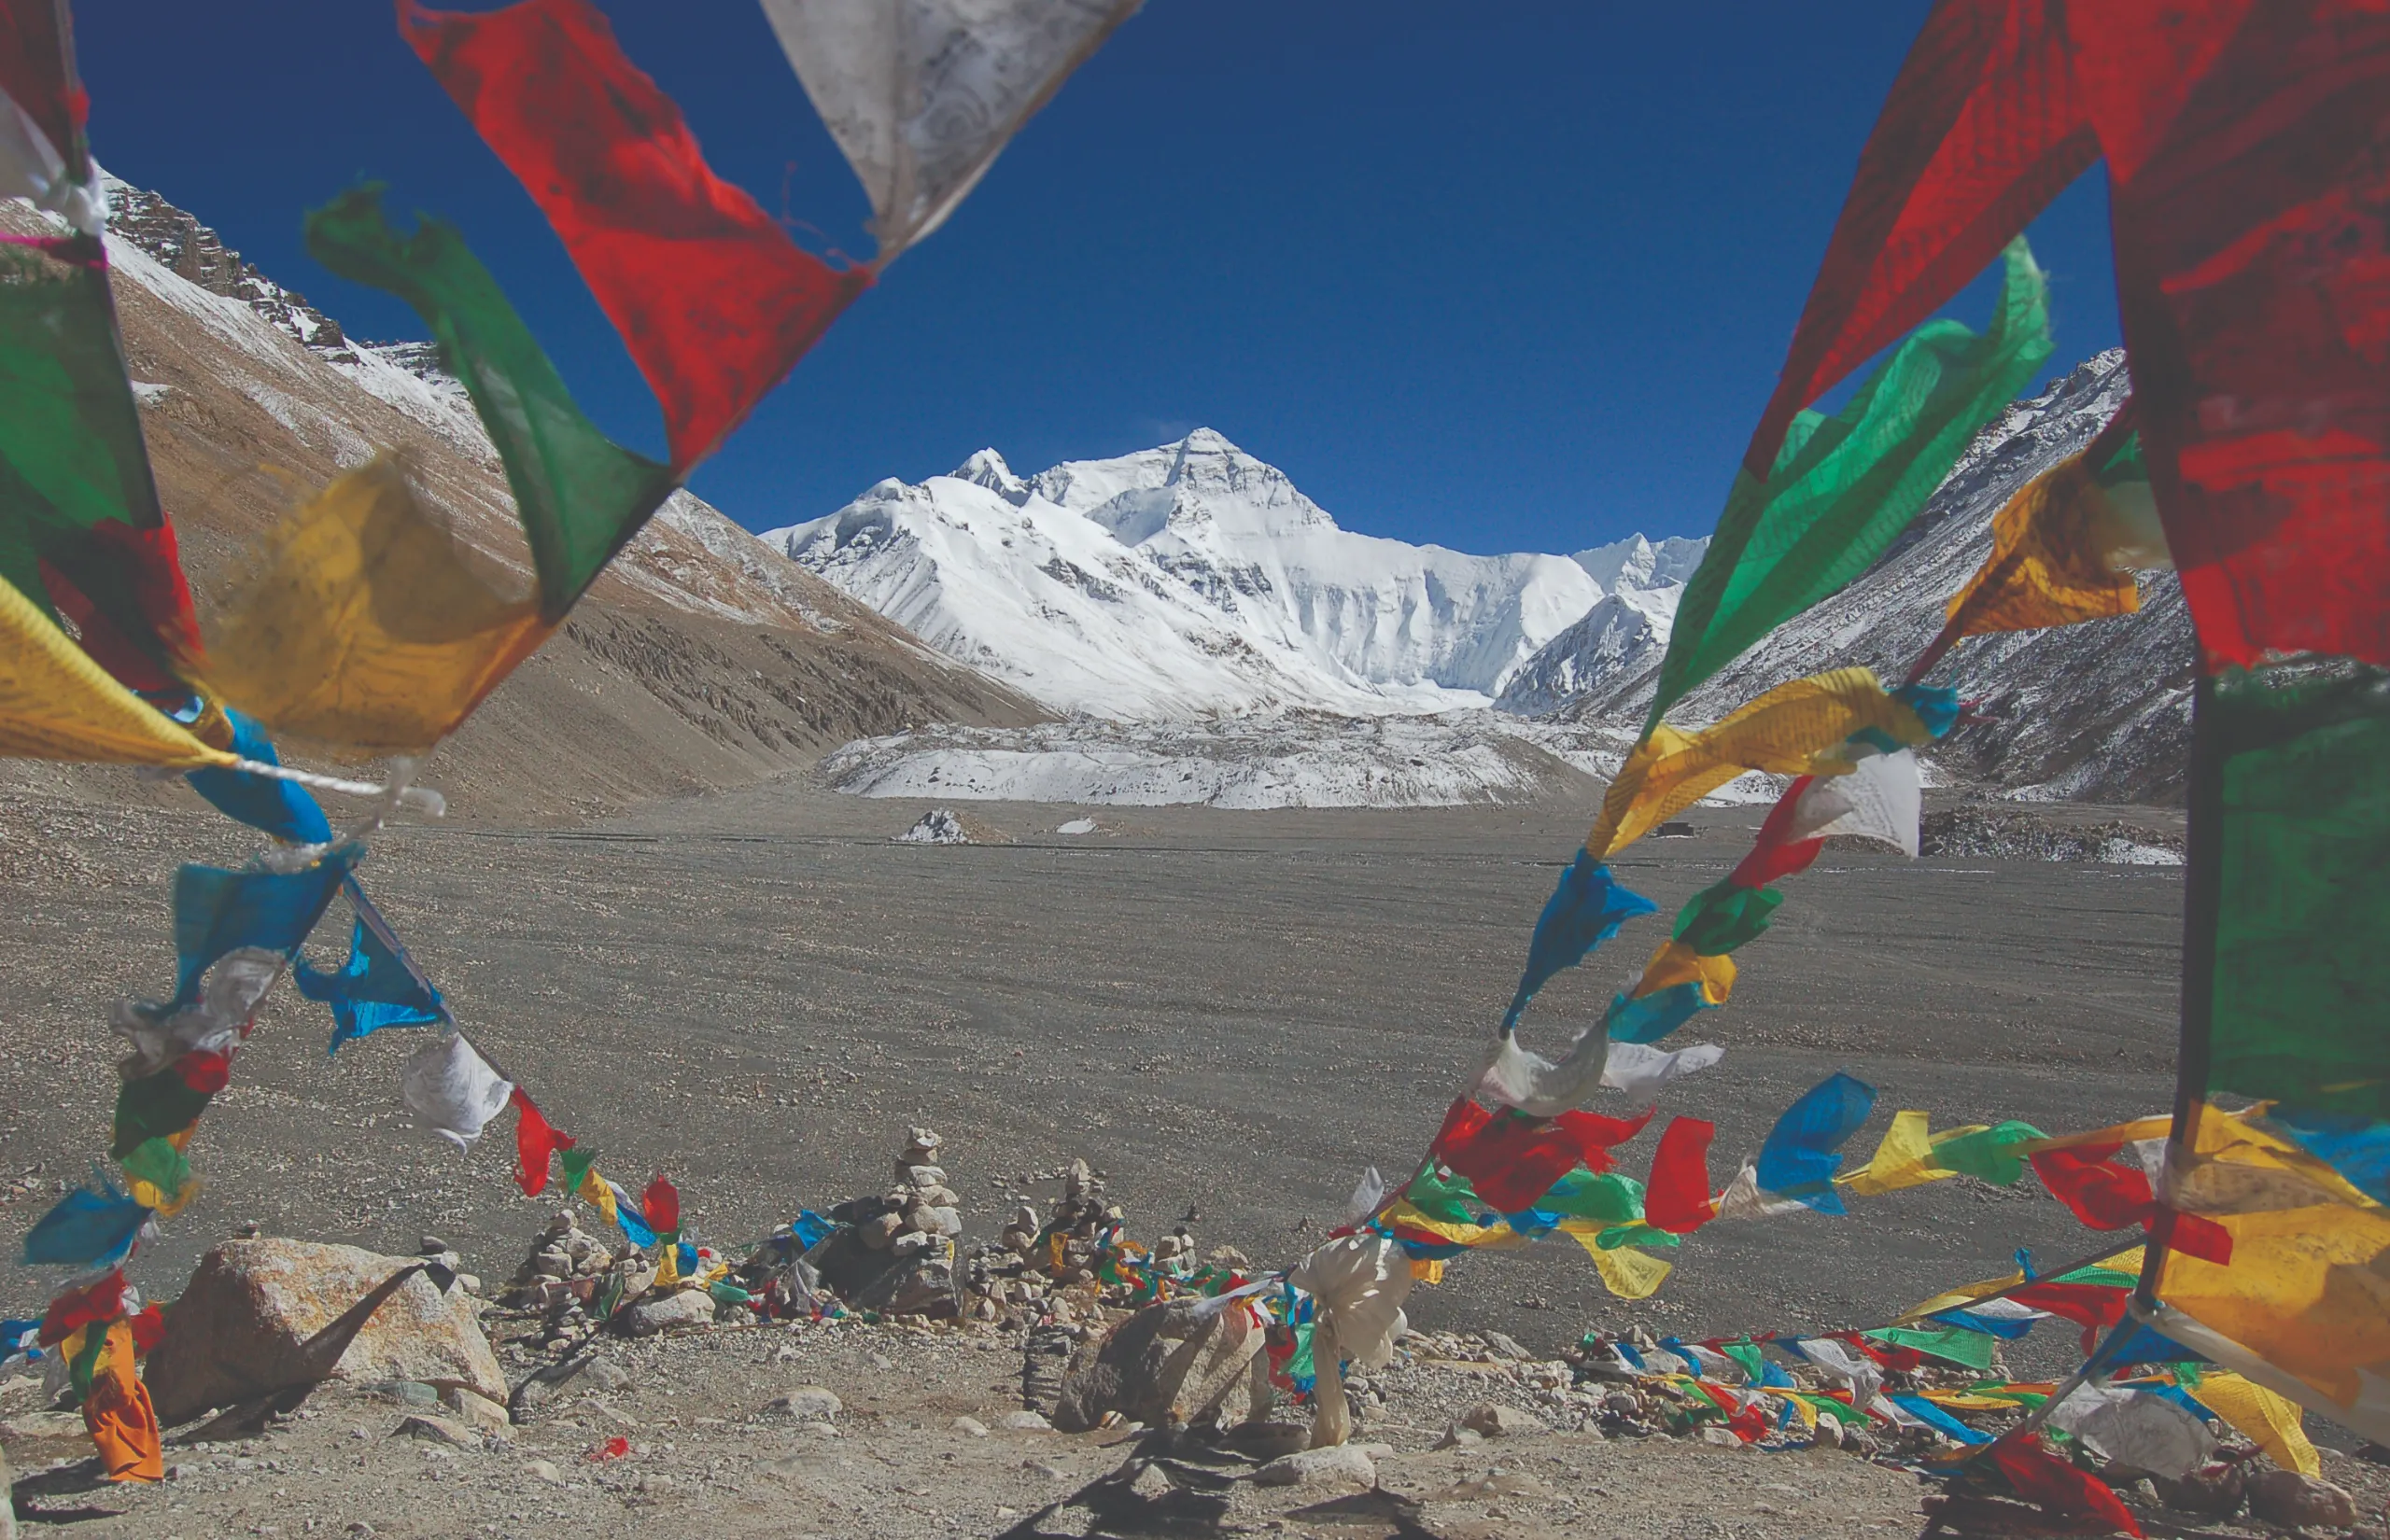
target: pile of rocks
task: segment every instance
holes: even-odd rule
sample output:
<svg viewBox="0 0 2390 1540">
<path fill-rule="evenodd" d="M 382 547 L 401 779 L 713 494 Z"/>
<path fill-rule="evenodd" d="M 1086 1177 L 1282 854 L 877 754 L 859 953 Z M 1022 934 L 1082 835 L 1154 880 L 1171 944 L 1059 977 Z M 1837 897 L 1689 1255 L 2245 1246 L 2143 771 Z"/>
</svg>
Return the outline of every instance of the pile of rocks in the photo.
<svg viewBox="0 0 2390 1540">
<path fill-rule="evenodd" d="M 1044 1216 L 1027 1199 L 1019 1199 L 994 1246 L 974 1246 L 968 1254 L 965 1277 L 969 1318 L 1016 1326 L 1041 1323 L 1091 1324 L 1106 1320 L 1105 1312 L 1134 1304 L 1142 1286 L 1115 1271 L 1112 1282 L 1101 1276 L 1108 1258 L 1148 1262 L 1177 1277 L 1188 1277 L 1198 1269 L 1195 1239 L 1184 1222 L 1146 1249 L 1126 1239 L 1126 1211 L 1106 1196 L 1104 1176 L 1080 1158 L 1056 1174 L 1064 1187 Z M 1223 1266 L 1249 1266 L 1243 1253 L 1224 1249 L 1211 1260 Z"/>
<path fill-rule="evenodd" d="M 595 1302 L 603 1278 L 616 1260 L 613 1252 L 601 1239 L 581 1229 L 571 1209 L 559 1209 L 530 1247 L 525 1260 L 499 1296 L 502 1305 L 548 1312 L 560 1319 L 567 1313 L 577 1314 Z"/>
<path fill-rule="evenodd" d="M 831 1208 L 828 1217 L 842 1227 L 811 1261 L 822 1284 L 851 1307 L 895 1315 L 953 1320 L 963 1312 L 956 1283 L 957 1244 L 963 1230 L 961 1201 L 938 1162 L 943 1141 L 934 1130 L 919 1127 L 908 1129 L 907 1141 L 893 1161 L 895 1182 L 883 1195 L 852 1198 Z"/>
</svg>

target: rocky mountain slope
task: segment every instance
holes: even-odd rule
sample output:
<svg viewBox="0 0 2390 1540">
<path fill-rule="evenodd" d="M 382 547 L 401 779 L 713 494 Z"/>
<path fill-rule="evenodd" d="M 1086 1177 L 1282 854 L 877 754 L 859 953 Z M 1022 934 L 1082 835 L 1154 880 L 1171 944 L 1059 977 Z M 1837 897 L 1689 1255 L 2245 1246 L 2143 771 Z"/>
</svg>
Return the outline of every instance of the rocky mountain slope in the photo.
<svg viewBox="0 0 2390 1540">
<path fill-rule="evenodd" d="M 1933 682 L 1954 685 L 1998 721 L 1964 729 L 1936 751 L 1943 771 L 2022 800 L 2178 801 L 2186 752 L 2195 643 L 2178 583 L 2171 573 L 2144 573 L 2138 614 L 2050 630 L 1968 639 L 1933 673 Z M 1840 665 L 1867 665 L 1890 679 L 1902 676 L 1941 626 L 1947 603 L 1987 557 L 1991 518 L 2017 488 L 2088 442 L 2130 391 L 2122 352 L 2095 357 L 1985 428 L 1903 539 L 1851 586 L 1779 629 L 1690 696 L 1670 716 L 1688 722 L 1715 720 L 1780 681 Z M 1523 681 L 1505 698 L 1576 720 L 1638 725 L 1652 697 L 1664 644 L 1614 614 L 1610 631 L 1585 635 L 1596 617 L 1554 642 L 1520 671 L 1520 681 L 1561 679 L 1574 688 L 1530 697 Z"/>
<path fill-rule="evenodd" d="M 1539 649 L 1614 593 L 1666 616 L 1706 542 L 1632 539 L 1567 557 L 1537 554 L 1475 555 L 1346 532 L 1280 471 L 1206 428 L 1180 441 L 1112 459 L 1068 462 L 1023 479 L 991 449 L 918 486 L 884 480 L 839 512 L 763 536 L 799 563 L 953 656 L 1005 679 L 1057 707 L 1129 720 L 1312 707 L 1363 716 L 1483 707 Z"/>
<path fill-rule="evenodd" d="M 567 624 L 442 749 L 426 773 L 459 817 L 577 817 L 642 798 L 745 784 L 850 740 L 933 721 L 1020 724 L 1043 715 L 1033 702 L 935 651 L 755 539 L 699 498 L 677 495 L 601 579 Z M 428 344 L 360 345 L 298 295 L 260 273 L 193 217 L 153 195 L 114 182 L 111 248 L 123 340 L 162 497 L 174 516 L 204 623 L 275 518 L 336 475 L 383 448 L 406 452 L 420 481 L 463 536 L 528 580 L 528 559 L 499 463 L 458 385 L 439 372 Z M 19 763 L 0 768 L 10 784 L 126 791 L 121 773 L 64 770 Z M 30 230 L 37 217 L 19 206 L 0 220 Z"/>
</svg>

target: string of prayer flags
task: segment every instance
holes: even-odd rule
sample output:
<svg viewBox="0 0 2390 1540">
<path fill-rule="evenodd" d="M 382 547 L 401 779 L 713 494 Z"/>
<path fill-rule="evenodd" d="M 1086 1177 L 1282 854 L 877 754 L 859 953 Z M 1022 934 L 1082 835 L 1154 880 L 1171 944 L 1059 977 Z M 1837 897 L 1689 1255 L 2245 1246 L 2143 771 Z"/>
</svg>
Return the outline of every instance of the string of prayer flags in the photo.
<svg viewBox="0 0 2390 1540">
<path fill-rule="evenodd" d="M 675 104 L 621 53 L 606 18 L 585 0 L 527 0 L 487 13 L 440 12 L 398 0 L 399 29 L 493 151 L 516 175 L 555 229 L 600 306 L 617 329 L 663 410 L 674 472 L 682 475 L 714 450 L 873 278 L 865 268 L 836 270 L 801 250 L 750 195 L 712 173 Z"/>
<path fill-rule="evenodd" d="M 1614 936 L 1627 919 L 1657 911 L 1653 902 L 1619 885 L 1610 869 L 1582 848 L 1560 878 L 1539 916 L 1531 937 L 1528 959 L 1501 1027 L 1506 1037 L 1514 1030 L 1528 1002 L 1549 979 L 1565 969 L 1578 965 L 1598 944 Z"/>
<path fill-rule="evenodd" d="M 214 693 L 288 732 L 372 751 L 421 752 L 439 743 L 554 630 L 533 600 L 502 594 L 487 568 L 426 507 L 401 460 L 384 455 L 337 478 L 272 529 L 258 568 L 228 602 L 205 669 Z M 633 486 L 635 505 L 662 485 L 659 474 L 614 477 L 625 463 L 597 455 L 597 475 L 577 476 L 569 467 L 596 435 L 569 401 L 540 400 L 535 381 L 532 395 L 510 395 L 517 415 L 531 416 L 548 406 L 542 447 L 563 466 L 546 497 L 516 495 L 523 509 L 555 511 L 572 492 Z M 513 477 L 527 446 L 493 432 Z M 490 384 L 488 373 L 468 368 L 468 379 Z M 353 232 L 369 222 L 360 215 L 342 228 Z"/>
<path fill-rule="evenodd" d="M 1875 1089 L 1839 1071 L 1805 1093 L 1781 1114 L 1764 1141 L 1755 1167 L 1756 1183 L 1764 1192 L 1798 1201 L 1821 1212 L 1838 1214 L 1847 1211 L 1832 1180 L 1842 1159 L 1838 1150 L 1866 1120 L 1874 1105 Z"/>
<path fill-rule="evenodd" d="M 807 92 L 871 199 L 879 269 L 938 227 L 977 184 L 1006 143 L 1143 0 L 763 0 L 763 9 Z"/>
<path fill-rule="evenodd" d="M 294 982 L 302 996 L 330 1005 L 336 1025 L 326 1052 L 335 1056 L 343 1043 L 388 1027 L 440 1026 L 450 1018 L 438 990 L 420 980 L 405 961 L 361 917 L 354 921 L 347 959 L 337 972 L 319 971 L 300 958 L 294 969 Z"/>
<path fill-rule="evenodd" d="M 410 1056 L 401 1073 L 401 1102 L 423 1121 L 428 1129 L 462 1151 L 469 1150 L 488 1122 L 509 1104 L 513 1087 L 478 1054 L 461 1033 L 451 1032 Z"/>
<path fill-rule="evenodd" d="M 2012 401 L 2051 354 L 2045 281 L 2021 237 L 2006 246 L 2002 290 L 1989 326 L 1980 337 L 1954 320 L 1933 321 L 1918 328 L 1831 418 L 1806 410 L 1792 418 L 1780 447 L 1753 445 L 1763 463 L 1739 468 L 1713 538 L 1680 604 L 1646 727 L 1647 740 L 1669 707 L 1779 624 L 1846 586 L 1890 547 L 1948 473 L 1977 430 Z"/>
<path fill-rule="evenodd" d="M 403 237 L 387 221 L 376 187 L 354 188 L 307 217 L 309 252 L 334 273 L 404 299 L 431 329 L 444 361 L 463 383 L 500 456 L 538 569 L 539 617 L 555 623 L 677 484 L 674 470 L 614 444 L 584 415 L 516 312 L 454 227 L 427 217 Z M 496 595 L 476 595 L 471 608 L 485 610 L 484 633 L 499 624 Z M 437 563 L 437 550 L 419 537 L 408 547 L 419 563 Z M 360 512 L 399 515 L 384 497 Z"/>
<path fill-rule="evenodd" d="M 1886 692 L 1871 669 L 1851 666 L 1790 681 L 1767 692 L 1709 728 L 1691 732 L 1656 724 L 1630 754 L 1606 793 L 1601 812 L 1585 843 L 1584 851 L 1598 861 L 1748 770 L 1796 776 L 1847 770 L 1852 763 L 1837 753 L 1848 738 L 1866 731 L 1881 735 L 1887 751 L 1931 743 L 1936 735 L 1912 701 Z"/>
</svg>

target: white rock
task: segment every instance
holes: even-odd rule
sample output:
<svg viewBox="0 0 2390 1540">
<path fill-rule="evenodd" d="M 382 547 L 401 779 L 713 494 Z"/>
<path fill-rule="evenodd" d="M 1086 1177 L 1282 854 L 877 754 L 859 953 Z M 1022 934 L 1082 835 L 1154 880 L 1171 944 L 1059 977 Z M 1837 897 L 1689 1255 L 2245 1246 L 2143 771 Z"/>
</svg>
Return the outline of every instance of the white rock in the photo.
<svg viewBox="0 0 2390 1540">
<path fill-rule="evenodd" d="M 767 1406 L 767 1411 L 803 1421 L 831 1421 L 843 1410 L 840 1398 L 830 1390 L 816 1385 L 799 1388 L 776 1399 Z"/>
<path fill-rule="evenodd" d="M 1347 1445 L 1299 1451 L 1272 1461 L 1255 1471 L 1251 1479 L 1258 1486 L 1329 1489 L 1371 1490 L 1377 1485 L 1375 1463 L 1362 1449 Z"/>
</svg>

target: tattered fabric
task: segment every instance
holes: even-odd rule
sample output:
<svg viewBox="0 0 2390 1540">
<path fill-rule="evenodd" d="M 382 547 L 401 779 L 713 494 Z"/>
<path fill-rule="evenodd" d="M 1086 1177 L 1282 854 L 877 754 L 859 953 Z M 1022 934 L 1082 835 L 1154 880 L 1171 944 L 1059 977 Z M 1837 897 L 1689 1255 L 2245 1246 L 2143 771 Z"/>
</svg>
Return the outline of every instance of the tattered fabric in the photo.
<svg viewBox="0 0 2390 1540">
<path fill-rule="evenodd" d="M 1993 548 L 1969 584 L 1948 601 L 1943 636 L 1950 638 L 2059 626 L 2136 612 L 2139 607 L 2138 582 L 2119 559 L 2130 515 L 2116 506 L 2118 498 L 2130 497 L 2145 504 L 2149 496 L 2145 474 L 2110 488 L 2078 453 L 2019 488 L 1992 520 Z"/>
<path fill-rule="evenodd" d="M 1627 919 L 1657 911 L 1653 902 L 1619 885 L 1610 871 L 1581 848 L 1542 909 L 1531 937 L 1528 959 L 1503 1021 L 1504 1033 L 1514 1029 L 1526 1005 L 1545 983 L 1560 971 L 1579 964 L 1597 945 L 1614 935 Z"/>
<path fill-rule="evenodd" d="M 973 188 L 1007 141 L 1143 0 L 764 0 L 763 8 L 808 94 L 870 198 L 880 266 L 937 228 Z"/>
<path fill-rule="evenodd" d="M 437 12 L 398 0 L 401 31 L 483 137 L 541 207 L 604 312 L 616 327 L 664 411 L 673 467 L 682 473 L 710 454 L 873 278 L 865 268 L 836 271 L 801 250 L 749 194 L 713 175 L 675 104 L 621 53 L 606 18 L 586 0 L 529 0 L 488 13 Z"/>
<path fill-rule="evenodd" d="M 329 1004 L 336 1024 L 326 1051 L 335 1056 L 343 1043 L 389 1027 L 437 1026 L 448 1018 L 444 1004 L 437 989 L 422 982 L 361 916 L 354 922 L 347 959 L 337 972 L 318 971 L 300 959 L 294 970 L 294 981 L 303 997 Z"/>
<path fill-rule="evenodd" d="M 460 1033 L 452 1033 L 412 1055 L 403 1067 L 401 1083 L 402 1102 L 435 1134 L 461 1150 L 469 1150 L 486 1124 L 508 1104 L 513 1087 L 483 1059 Z"/>
<path fill-rule="evenodd" d="M 1884 553 L 1937 488 L 1978 429 L 2010 403 L 2052 353 L 2043 276 L 2020 237 L 2006 247 L 2003 283 L 1989 328 L 1980 338 L 1954 320 L 1922 325 L 1863 384 L 1849 404 L 1830 418 L 1807 411 L 1792 418 L 1779 449 L 1752 444 L 1766 463 L 1739 468 L 1711 542 L 1680 603 L 1647 724 L 1647 735 L 1674 704 L 1778 625 L 1849 584 Z"/>
<path fill-rule="evenodd" d="M 400 462 L 387 455 L 343 475 L 274 527 L 255 573 L 229 598 L 205 665 L 208 683 L 220 697 L 285 731 L 360 749 L 393 752 L 425 751 L 441 741 L 553 631 L 534 602 L 499 592 L 495 564 L 468 551 L 425 506 Z M 598 454 L 600 479 L 626 468 L 633 509 L 653 490 L 626 461 Z M 557 497 L 526 497 L 516 489 L 527 516 L 555 510 Z M 541 446 L 573 453 L 569 431 L 565 443 Z M 537 406 L 517 398 L 518 412 Z"/>
<path fill-rule="evenodd" d="M 1916 711 L 1886 691 L 1870 669 L 1849 666 L 1787 682 L 1764 693 L 1710 728 L 1691 732 L 1657 724 L 1629 756 L 1605 794 L 1602 810 L 1583 847 L 1595 859 L 1605 858 L 1747 770 L 1802 776 L 1844 763 L 1835 753 L 1852 735 L 1873 727 L 1892 740 L 1891 747 L 1924 745 L 1934 735 Z"/>
<path fill-rule="evenodd" d="M 358 852 L 353 846 L 330 851 L 296 873 L 263 870 L 233 871 L 188 863 L 177 870 L 174 897 L 176 947 L 178 966 L 174 1003 L 180 1005 L 198 1001 L 200 978 L 212 964 L 237 948 L 253 947 L 288 957 L 298 949 L 321 917 Z"/>
</svg>

